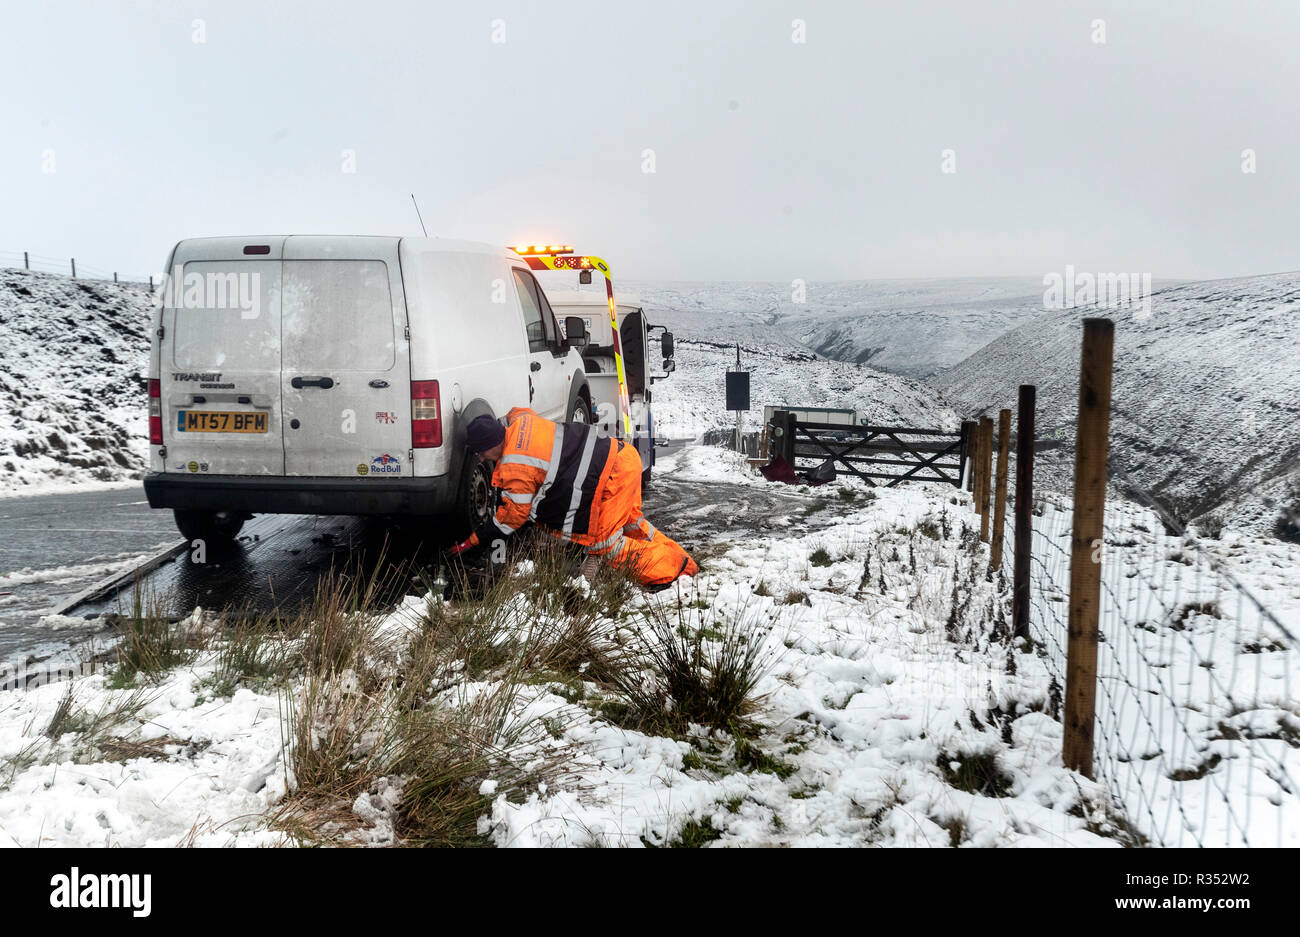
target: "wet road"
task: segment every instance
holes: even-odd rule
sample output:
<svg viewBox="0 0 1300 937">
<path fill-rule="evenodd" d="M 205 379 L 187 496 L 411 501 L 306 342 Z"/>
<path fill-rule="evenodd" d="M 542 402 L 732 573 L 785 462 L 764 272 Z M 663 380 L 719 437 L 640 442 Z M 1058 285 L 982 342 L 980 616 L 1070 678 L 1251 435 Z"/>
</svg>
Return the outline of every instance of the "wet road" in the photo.
<svg viewBox="0 0 1300 937">
<path fill-rule="evenodd" d="M 111 574 L 131 567 L 142 557 L 180 539 L 169 512 L 151 512 L 139 485 L 82 492 L 0 499 L 0 591 L 13 594 L 0 597 L 0 656 L 6 656 L 30 643 L 53 636 L 49 627 L 38 626 L 38 620 L 58 603 Z M 74 630 L 61 637 L 76 637 Z"/>
<path fill-rule="evenodd" d="M 52 641 L 75 641 L 92 632 L 71 621 L 39 622 L 50 609 L 114 573 L 129 571 L 145 556 L 179 540 L 169 511 L 151 511 L 140 488 L 0 500 L 0 590 L 15 593 L 0 599 L 0 658 Z M 200 560 L 185 549 L 147 576 L 149 590 L 166 598 L 172 615 L 186 615 L 196 606 L 291 612 L 311 597 L 320 575 L 330 570 L 368 575 L 402 561 L 411 563 L 396 586 L 403 588 L 415 572 L 436 567 L 438 552 L 452 542 L 451 532 L 435 521 L 395 527 L 378 519 L 336 516 L 265 515 L 247 522 L 233 551 Z M 759 535 L 794 535 L 831 524 L 840 512 L 832 497 L 829 508 L 810 515 L 805 512 L 816 496 L 775 485 L 769 488 L 720 482 L 689 481 L 668 475 L 657 476 L 643 494 L 646 515 L 690 550 L 708 552 L 735 540 Z M 133 590 L 129 584 L 121 592 L 75 608 L 78 617 L 129 610 Z"/>
</svg>

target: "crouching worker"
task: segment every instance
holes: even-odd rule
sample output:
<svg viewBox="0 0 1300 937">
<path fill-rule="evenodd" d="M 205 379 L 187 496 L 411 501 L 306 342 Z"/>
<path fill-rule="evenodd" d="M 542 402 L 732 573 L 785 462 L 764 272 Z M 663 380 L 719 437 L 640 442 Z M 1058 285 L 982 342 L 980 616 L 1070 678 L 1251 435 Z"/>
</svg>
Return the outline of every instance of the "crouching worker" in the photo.
<svg viewBox="0 0 1300 937">
<path fill-rule="evenodd" d="M 491 484 L 501 492 L 501 506 L 469 538 L 451 549 L 452 556 L 505 539 L 530 520 L 554 535 L 585 547 L 587 554 L 628 570 L 647 588 L 664 587 L 681 576 L 698 573 L 698 565 L 680 545 L 656 529 L 642 515 L 640 454 L 630 445 L 602 434 L 597 428 L 577 423 L 555 424 L 527 408 L 513 408 L 507 415 L 508 428 L 486 415 L 477 417 L 467 426 L 467 445 L 483 460 L 496 462 Z"/>
</svg>

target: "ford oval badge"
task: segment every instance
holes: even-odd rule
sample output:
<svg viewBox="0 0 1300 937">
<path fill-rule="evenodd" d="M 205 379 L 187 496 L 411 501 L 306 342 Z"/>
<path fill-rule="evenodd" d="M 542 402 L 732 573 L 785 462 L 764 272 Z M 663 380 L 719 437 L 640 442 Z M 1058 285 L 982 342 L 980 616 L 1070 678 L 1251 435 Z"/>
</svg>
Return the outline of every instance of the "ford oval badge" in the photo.
<svg viewBox="0 0 1300 937">
<path fill-rule="evenodd" d="M 380 389 L 388 388 L 390 386 L 387 381 L 380 379 L 376 379 L 369 382 L 369 386 L 373 388 Z"/>
</svg>

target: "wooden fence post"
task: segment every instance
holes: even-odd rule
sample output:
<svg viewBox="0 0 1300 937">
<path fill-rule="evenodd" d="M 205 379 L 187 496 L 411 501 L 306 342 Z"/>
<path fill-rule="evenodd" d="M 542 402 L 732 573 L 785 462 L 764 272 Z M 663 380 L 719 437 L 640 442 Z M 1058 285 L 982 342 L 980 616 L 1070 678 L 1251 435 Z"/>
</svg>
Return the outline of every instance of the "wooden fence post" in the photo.
<svg viewBox="0 0 1300 937">
<path fill-rule="evenodd" d="M 76 277 L 76 273 L 75 258 L 71 258 L 71 276 L 74 280 Z"/>
<path fill-rule="evenodd" d="M 977 424 L 973 421 L 963 421 L 961 425 L 962 442 L 961 449 L 961 462 L 963 476 L 960 481 L 959 487 L 964 486 L 968 492 L 973 492 L 974 468 L 973 448 L 975 428 Z"/>
<path fill-rule="evenodd" d="M 1011 412 L 1008 408 L 999 411 L 998 430 L 998 449 L 992 543 L 992 568 L 996 571 L 1001 567 L 1004 538 L 1005 515 L 1008 475 L 1008 460 Z"/>
<path fill-rule="evenodd" d="M 980 481 L 977 487 L 978 508 L 981 520 L 980 540 L 984 543 L 989 543 L 989 499 L 991 487 L 991 466 L 993 442 L 993 423 L 991 417 L 980 417 Z"/>
<path fill-rule="evenodd" d="M 27 251 L 24 251 L 24 267 L 26 270 L 30 270 L 29 256 Z"/>
<path fill-rule="evenodd" d="M 1096 695 L 1101 564 L 1108 451 L 1109 414 L 1111 399 L 1114 332 L 1114 321 L 1104 318 L 1085 318 L 1082 345 L 1077 426 L 1071 558 L 1063 759 L 1066 767 L 1092 778 Z"/>
<path fill-rule="evenodd" d="M 117 282 L 118 284 L 118 276 L 117 272 L 114 272 L 113 277 L 115 285 Z"/>
<path fill-rule="evenodd" d="M 1017 420 L 1017 446 L 1013 589 L 1013 631 L 1017 638 L 1029 638 L 1030 584 L 1030 559 L 1032 547 L 1032 503 L 1036 389 L 1035 385 L 1020 385 Z"/>
<path fill-rule="evenodd" d="M 794 414 L 789 411 L 777 411 L 774 415 L 773 420 L 780 430 L 779 443 L 777 447 L 779 455 L 793 467 L 795 463 L 794 448 L 795 443 L 794 434 Z"/>
</svg>

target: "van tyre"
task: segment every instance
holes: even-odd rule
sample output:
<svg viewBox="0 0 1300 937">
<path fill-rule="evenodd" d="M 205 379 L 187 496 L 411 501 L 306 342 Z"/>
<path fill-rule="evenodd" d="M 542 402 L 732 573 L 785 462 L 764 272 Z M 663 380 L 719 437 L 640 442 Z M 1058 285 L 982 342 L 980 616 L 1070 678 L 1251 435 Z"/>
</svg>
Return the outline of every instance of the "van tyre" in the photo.
<svg viewBox="0 0 1300 937">
<path fill-rule="evenodd" d="M 570 422 L 585 424 L 590 425 L 592 421 L 591 408 L 585 397 L 579 396 L 576 401 L 572 412 L 569 419 Z"/>
<path fill-rule="evenodd" d="M 230 544 L 234 542 L 249 515 L 242 512 L 223 511 L 211 512 L 174 509 L 175 524 L 183 537 L 190 541 L 201 540 L 212 545 Z"/>
<path fill-rule="evenodd" d="M 461 484 L 456 507 L 456 519 L 459 535 L 466 535 L 475 530 L 492 515 L 495 507 L 491 482 L 492 467 L 490 463 L 480 463 L 474 454 L 470 454 L 461 475 Z"/>
<path fill-rule="evenodd" d="M 651 467 L 646 467 L 641 474 L 641 486 L 643 490 L 650 485 L 652 471 Z"/>
</svg>

